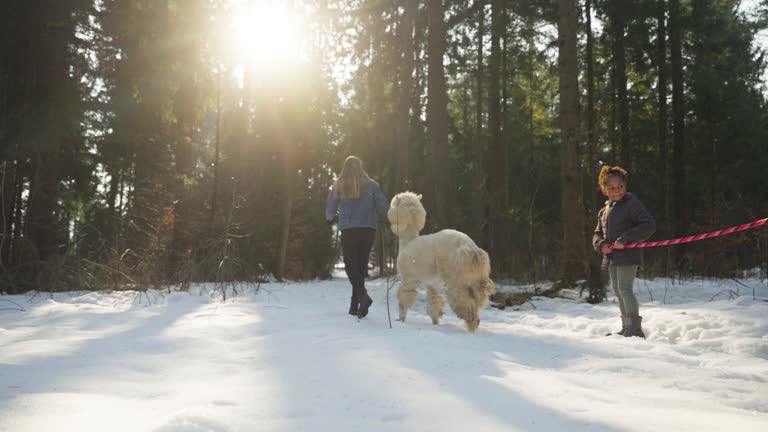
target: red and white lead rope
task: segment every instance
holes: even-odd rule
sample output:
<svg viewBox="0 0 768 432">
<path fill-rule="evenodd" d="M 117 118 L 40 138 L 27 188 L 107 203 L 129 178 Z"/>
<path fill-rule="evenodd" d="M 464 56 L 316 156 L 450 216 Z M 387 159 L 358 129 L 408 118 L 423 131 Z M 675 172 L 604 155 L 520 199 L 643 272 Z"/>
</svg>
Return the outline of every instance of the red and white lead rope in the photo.
<svg viewBox="0 0 768 432">
<path fill-rule="evenodd" d="M 717 231 L 669 240 L 632 243 L 625 245 L 625 248 L 638 248 L 662 246 L 672 245 L 686 243 L 714 237 L 742 231 L 762 226 L 768 222 L 768 218 L 764 218 L 753 222 Z"/>
</svg>

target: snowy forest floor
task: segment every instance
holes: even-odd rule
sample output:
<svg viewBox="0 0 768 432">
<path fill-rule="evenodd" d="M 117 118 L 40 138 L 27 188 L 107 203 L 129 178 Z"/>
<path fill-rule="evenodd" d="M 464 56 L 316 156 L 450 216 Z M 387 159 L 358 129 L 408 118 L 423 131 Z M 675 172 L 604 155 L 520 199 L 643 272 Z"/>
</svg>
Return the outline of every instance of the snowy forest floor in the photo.
<svg viewBox="0 0 768 432">
<path fill-rule="evenodd" d="M 425 312 L 424 291 L 404 322 L 395 321 L 397 310 L 395 291 L 390 293 L 393 328 L 389 328 L 386 304 L 388 280 L 380 279 L 366 283 L 374 302 L 369 316 L 361 320 L 346 314 L 351 288 L 341 272 L 331 280 L 300 283 L 271 283 L 243 289 L 239 295 L 224 302 L 211 286 L 196 286 L 189 292 L 97 292 L 0 296 L 0 432 L 80 431 L 227 432 L 244 431 L 622 431 L 768 431 L 768 301 L 768 285 L 761 279 L 672 281 L 665 279 L 635 281 L 647 340 L 603 335 L 621 328 L 614 297 L 601 305 L 589 305 L 574 292 L 564 292 L 574 299 L 538 298 L 515 309 L 484 309 L 479 330 L 471 335 L 448 307 L 440 325 L 434 327 Z M 521 290 L 525 286 L 496 286 L 502 290 Z"/>
</svg>

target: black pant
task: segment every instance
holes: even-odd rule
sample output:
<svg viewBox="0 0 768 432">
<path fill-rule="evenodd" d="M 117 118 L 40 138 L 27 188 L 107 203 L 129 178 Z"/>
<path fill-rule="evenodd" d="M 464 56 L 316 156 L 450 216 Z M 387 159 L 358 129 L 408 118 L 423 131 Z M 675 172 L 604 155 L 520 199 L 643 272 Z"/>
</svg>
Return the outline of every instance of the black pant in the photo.
<svg viewBox="0 0 768 432">
<path fill-rule="evenodd" d="M 358 302 L 368 297 L 367 291 L 365 288 L 365 280 L 370 253 L 374 242 L 375 230 L 371 228 L 348 228 L 341 231 L 341 241 L 345 270 L 353 289 L 352 294 L 352 298 Z"/>
</svg>

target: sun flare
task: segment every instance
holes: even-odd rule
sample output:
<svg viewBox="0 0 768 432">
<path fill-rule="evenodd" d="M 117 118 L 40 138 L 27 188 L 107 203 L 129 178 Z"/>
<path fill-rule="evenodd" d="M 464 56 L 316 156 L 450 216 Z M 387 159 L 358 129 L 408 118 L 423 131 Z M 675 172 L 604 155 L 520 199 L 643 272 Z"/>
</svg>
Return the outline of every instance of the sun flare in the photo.
<svg viewBox="0 0 768 432">
<path fill-rule="evenodd" d="M 253 67 L 280 68 L 298 63 L 302 60 L 305 38 L 304 26 L 300 15 L 277 2 L 258 0 L 247 2 L 237 2 L 232 14 L 233 46 L 242 64 Z"/>
</svg>

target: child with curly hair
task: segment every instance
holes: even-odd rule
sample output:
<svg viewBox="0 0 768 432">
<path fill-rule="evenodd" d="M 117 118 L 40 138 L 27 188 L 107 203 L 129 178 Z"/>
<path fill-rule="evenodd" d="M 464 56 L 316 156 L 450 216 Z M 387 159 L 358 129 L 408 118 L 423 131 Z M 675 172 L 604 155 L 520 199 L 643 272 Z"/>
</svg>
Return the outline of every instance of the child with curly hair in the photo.
<svg viewBox="0 0 768 432">
<path fill-rule="evenodd" d="M 603 166 L 599 175 L 598 182 L 602 192 L 608 199 L 602 209 L 598 212 L 597 223 L 592 240 L 594 249 L 604 255 L 602 267 L 608 269 L 613 290 L 618 300 L 622 321 L 622 330 L 617 333 L 625 337 L 645 337 L 641 327 L 642 318 L 639 314 L 639 306 L 633 290 L 637 269 L 643 264 L 643 253 L 641 248 L 626 248 L 626 244 L 645 241 L 656 231 L 656 225 L 654 219 L 642 202 L 632 193 L 627 192 L 627 171 L 618 166 Z"/>
</svg>

